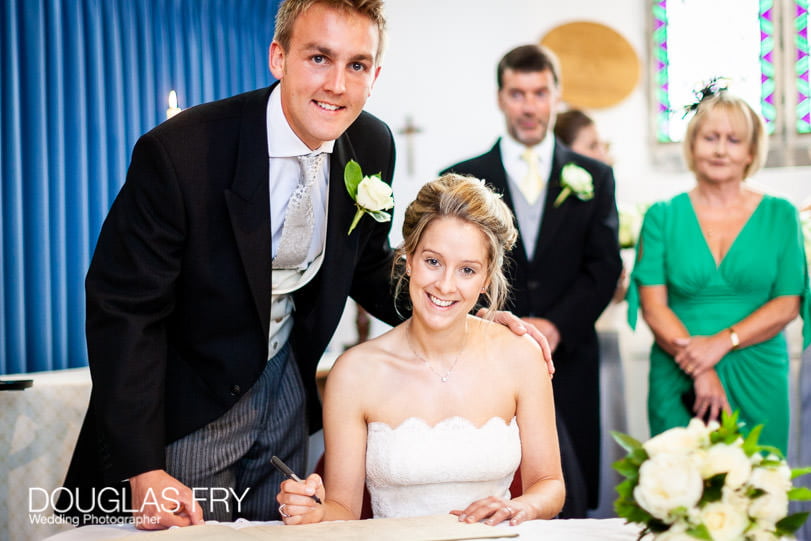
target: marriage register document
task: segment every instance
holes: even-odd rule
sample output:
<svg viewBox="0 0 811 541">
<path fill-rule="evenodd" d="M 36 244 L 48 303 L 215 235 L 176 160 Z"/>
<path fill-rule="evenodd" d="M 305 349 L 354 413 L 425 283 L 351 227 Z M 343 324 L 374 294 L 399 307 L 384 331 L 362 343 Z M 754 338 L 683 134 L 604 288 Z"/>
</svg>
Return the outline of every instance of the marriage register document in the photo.
<svg viewBox="0 0 811 541">
<path fill-rule="evenodd" d="M 490 526 L 478 523 L 474 524 L 459 522 L 456 516 L 445 514 L 422 517 L 340 521 L 291 526 L 279 525 L 247 526 L 236 529 L 228 526 L 213 524 L 180 528 L 152 534 L 150 539 L 164 536 L 169 540 L 218 540 L 253 541 L 267 539 L 278 541 L 322 541 L 327 538 L 333 541 L 351 540 L 358 541 L 445 541 L 508 538 L 518 537 L 518 533 L 506 527 Z"/>
</svg>

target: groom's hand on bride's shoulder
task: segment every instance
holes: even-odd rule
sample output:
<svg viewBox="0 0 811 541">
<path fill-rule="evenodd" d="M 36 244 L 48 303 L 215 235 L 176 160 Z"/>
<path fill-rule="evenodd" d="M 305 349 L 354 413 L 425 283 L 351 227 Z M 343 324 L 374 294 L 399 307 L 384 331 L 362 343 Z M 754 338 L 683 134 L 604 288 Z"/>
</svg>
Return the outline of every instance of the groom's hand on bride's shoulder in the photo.
<svg viewBox="0 0 811 541">
<path fill-rule="evenodd" d="M 527 334 L 537 342 L 541 347 L 543 358 L 547 365 L 550 376 L 554 375 L 555 369 L 552 357 L 552 350 L 546 336 L 533 324 L 516 316 L 510 312 L 506 311 L 496 311 L 494 317 L 494 321 L 508 327 L 514 333 L 519 336 Z M 477 317 L 484 317 L 488 311 L 483 308 L 477 312 Z"/>
</svg>

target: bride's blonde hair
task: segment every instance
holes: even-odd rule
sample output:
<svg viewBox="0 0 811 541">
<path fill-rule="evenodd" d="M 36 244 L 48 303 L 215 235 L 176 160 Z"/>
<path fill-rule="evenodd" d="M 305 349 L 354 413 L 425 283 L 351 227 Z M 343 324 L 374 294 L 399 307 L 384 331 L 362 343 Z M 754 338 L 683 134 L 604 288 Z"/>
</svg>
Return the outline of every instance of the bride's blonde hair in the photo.
<svg viewBox="0 0 811 541">
<path fill-rule="evenodd" d="M 485 185 L 484 181 L 468 176 L 449 173 L 423 185 L 416 198 L 406 209 L 402 228 L 403 242 L 396 252 L 392 272 L 392 278 L 395 284 L 395 303 L 399 299 L 408 280 L 405 267 L 406 255 L 414 253 L 426 228 L 437 218 L 453 217 L 477 226 L 487 240 L 487 275 L 489 283 L 483 295 L 485 300 L 484 307 L 494 310 L 502 309 L 509 292 L 509 286 L 504 270 L 507 254 L 514 246 L 518 235 L 512 212 L 497 193 Z"/>
</svg>

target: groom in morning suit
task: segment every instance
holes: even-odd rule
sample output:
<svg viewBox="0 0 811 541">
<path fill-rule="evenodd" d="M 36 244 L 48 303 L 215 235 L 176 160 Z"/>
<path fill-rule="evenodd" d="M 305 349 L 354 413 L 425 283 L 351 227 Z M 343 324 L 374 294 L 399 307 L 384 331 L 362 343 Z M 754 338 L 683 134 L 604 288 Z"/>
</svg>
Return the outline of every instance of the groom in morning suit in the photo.
<svg viewBox="0 0 811 541">
<path fill-rule="evenodd" d="M 499 192 L 516 215 L 520 233 L 509 274 L 512 291 L 509 309 L 537 327 L 549 340 L 557 367 L 553 382 L 568 500 L 561 515 L 569 518 L 585 516 L 587 507 L 596 508 L 598 503 L 600 432 L 599 386 L 599 348 L 594 323 L 612 297 L 621 269 L 617 236 L 618 220 L 614 194 L 615 186 L 612 170 L 603 164 L 575 153 L 555 139 L 552 130 L 560 97 L 558 71 L 555 57 L 547 50 L 534 44 L 514 48 L 502 58 L 497 68 L 498 102 L 506 121 L 506 132 L 487 153 L 452 166 L 446 170 L 484 179 Z M 569 163 L 581 168 L 580 174 L 592 177 L 593 196 L 563 193 L 562 170 Z"/>
<path fill-rule="evenodd" d="M 280 8 L 268 60 L 276 85 L 189 109 L 142 136 L 134 148 L 127 178 L 103 225 L 86 280 L 87 306 L 86 332 L 93 387 L 90 404 L 64 486 L 80 498 L 75 502 L 64 493 L 57 508 L 81 517 L 109 513 L 126 516 L 133 509 L 137 527 L 151 529 L 198 523 L 204 519 L 277 519 L 275 497 L 281 478 L 268 461 L 276 453 L 296 471 L 305 474 L 307 429 L 320 427 L 320 407 L 315 386 L 315 367 L 337 325 L 348 296 L 378 317 L 396 324 L 389 286 L 391 255 L 388 240 L 390 225 L 365 216 L 348 236 L 355 207 L 342 181 L 346 162 L 355 159 L 367 174 L 381 172 L 383 181 L 391 183 L 395 158 L 394 139 L 386 124 L 362 110 L 377 78 L 385 28 L 381 0 L 287 0 Z M 284 228 L 296 198 L 304 226 Z M 210 496 L 221 496 L 230 489 L 228 504 L 210 508 Z M 190 490 L 215 487 L 218 494 Z"/>
</svg>

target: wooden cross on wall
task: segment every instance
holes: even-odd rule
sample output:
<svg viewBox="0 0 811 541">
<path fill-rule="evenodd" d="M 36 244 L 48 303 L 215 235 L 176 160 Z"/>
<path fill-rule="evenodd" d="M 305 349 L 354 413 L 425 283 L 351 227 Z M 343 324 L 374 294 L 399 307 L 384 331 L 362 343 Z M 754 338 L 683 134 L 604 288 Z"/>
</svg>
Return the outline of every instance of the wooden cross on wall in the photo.
<svg viewBox="0 0 811 541">
<path fill-rule="evenodd" d="M 413 137 L 423 130 L 415 124 L 414 124 L 412 116 L 407 115 L 405 125 L 397 133 L 406 137 L 406 158 L 407 172 L 409 176 L 413 176 L 415 168 L 415 153 Z"/>
</svg>

